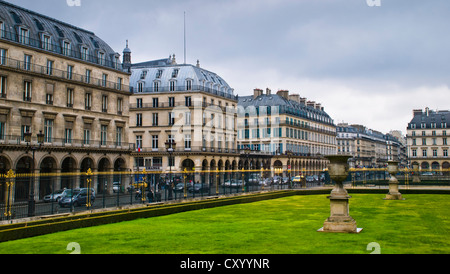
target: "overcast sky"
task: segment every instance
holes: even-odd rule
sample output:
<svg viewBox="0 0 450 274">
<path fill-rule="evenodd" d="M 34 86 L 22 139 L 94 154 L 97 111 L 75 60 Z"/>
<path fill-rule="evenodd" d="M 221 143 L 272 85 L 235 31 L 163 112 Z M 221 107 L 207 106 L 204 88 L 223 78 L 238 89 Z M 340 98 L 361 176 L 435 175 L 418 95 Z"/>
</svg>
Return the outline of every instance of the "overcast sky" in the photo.
<svg viewBox="0 0 450 274">
<path fill-rule="evenodd" d="M 183 44 L 183 15 L 186 11 L 187 35 L 187 63 L 194 64 L 199 60 L 202 67 L 221 75 L 240 96 L 252 94 L 254 88 L 271 88 L 273 93 L 280 89 L 285 89 L 322 104 L 329 115 L 338 123 L 361 124 L 384 133 L 394 130 L 401 130 L 405 135 L 407 125 L 412 118 L 412 110 L 428 108 L 442 110 L 450 110 L 449 74 L 450 70 L 450 0 L 379 0 L 380 6 L 367 5 L 377 0 L 107 0 L 80 0 L 81 6 L 68 5 L 75 0 L 10 0 L 9 2 L 92 31 L 118 52 L 122 54 L 127 38 L 133 54 L 131 59 L 134 63 L 169 57 L 172 53 L 176 55 L 178 63 L 183 63 L 184 55 Z"/>
</svg>

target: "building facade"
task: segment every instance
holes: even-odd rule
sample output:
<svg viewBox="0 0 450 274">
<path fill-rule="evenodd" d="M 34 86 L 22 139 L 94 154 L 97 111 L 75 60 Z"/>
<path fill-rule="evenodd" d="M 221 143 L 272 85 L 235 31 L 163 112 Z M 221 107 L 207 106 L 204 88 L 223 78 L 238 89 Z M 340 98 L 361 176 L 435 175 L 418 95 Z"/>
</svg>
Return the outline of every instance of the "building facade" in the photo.
<svg viewBox="0 0 450 274">
<path fill-rule="evenodd" d="M 450 111 L 435 111 L 427 108 L 424 110 L 419 109 L 413 111 L 413 117 L 407 128 L 407 140 L 408 160 L 410 167 L 418 166 L 420 170 L 437 172 L 443 170 L 448 170 L 450 167 L 449 150 L 450 146 L 448 142 L 447 132 L 449 132 Z"/>
<path fill-rule="evenodd" d="M 344 154 L 353 156 L 351 162 L 352 167 L 360 168 L 364 167 L 369 168 L 374 168 L 383 167 L 391 160 L 399 161 L 402 165 L 406 165 L 405 146 L 401 139 L 401 133 L 388 134 L 384 134 L 378 131 L 370 129 L 362 125 L 350 125 L 346 123 L 340 123 L 337 127 L 337 150 L 338 154 Z"/>
<path fill-rule="evenodd" d="M 291 176 L 299 175 L 303 171 L 317 174 L 327 167 L 327 161 L 324 156 L 336 153 L 336 128 L 333 121 L 320 104 L 303 98 L 296 94 L 290 95 L 288 90 L 280 90 L 274 95 L 269 88 L 265 91 L 255 88 L 253 96 L 239 97 L 238 120 L 238 149 L 249 148 L 251 157 L 248 164 L 250 169 L 272 169 L 272 175 L 287 175 L 286 171 L 291 170 Z"/>
<path fill-rule="evenodd" d="M 197 61 L 197 65 L 183 64 L 177 64 L 174 54 L 168 58 L 136 64 L 127 64 L 130 68 L 131 73 L 130 84 L 134 94 L 130 98 L 130 116 L 129 139 L 134 140 L 136 149 L 132 154 L 134 161 L 134 169 L 161 172 L 166 173 L 171 171 L 177 173 L 185 171 L 196 171 L 195 181 L 209 182 L 211 176 L 210 171 L 237 170 L 240 153 L 237 149 L 236 128 L 236 110 L 238 102 L 233 90 L 224 79 L 215 73 L 202 68 Z M 124 52 L 124 56 L 130 61 L 129 55 L 131 51 L 127 48 Z M 220 174 L 223 181 L 224 173 Z M 174 148 L 171 143 L 176 143 Z"/>
<path fill-rule="evenodd" d="M 123 72 L 119 54 L 93 33 L 0 0 L 0 170 L 0 174 L 4 174 L 11 169 L 17 174 L 60 174 L 85 172 L 89 169 L 95 172 L 123 171 L 130 168 L 129 156 L 133 149 L 133 144 L 129 144 L 127 131 L 129 120 L 129 73 Z M 84 178 L 45 177 L 40 176 L 35 182 L 35 200 L 41 199 L 53 189 L 85 186 Z M 22 181 L 18 179 L 15 185 L 16 200 L 28 199 L 30 184 L 28 177 Z M 92 187 L 99 191 L 112 191 L 112 178 L 95 177 Z M 31 142 L 27 142 L 25 137 L 28 133 L 32 134 Z M 38 134 L 43 135 L 43 143 L 38 143 Z M 106 187 L 103 180 L 107 181 Z"/>
</svg>

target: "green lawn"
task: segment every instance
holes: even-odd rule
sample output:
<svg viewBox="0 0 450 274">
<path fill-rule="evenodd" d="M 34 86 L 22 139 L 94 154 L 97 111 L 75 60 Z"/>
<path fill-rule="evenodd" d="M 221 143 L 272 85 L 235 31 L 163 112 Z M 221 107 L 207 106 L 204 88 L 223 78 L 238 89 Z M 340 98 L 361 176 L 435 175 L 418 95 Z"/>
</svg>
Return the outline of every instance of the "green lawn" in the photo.
<svg viewBox="0 0 450 274">
<path fill-rule="evenodd" d="M 384 195 L 372 195 L 355 194 L 350 201 L 350 214 L 364 230 L 359 234 L 338 234 L 317 232 L 329 214 L 329 202 L 325 195 L 309 196 L 297 196 L 248 204 L 229 206 L 183 213 L 122 223 L 82 229 L 4 243 L 0 243 L 0 254 L 69 254 L 66 248 L 69 243 L 76 242 L 80 244 L 82 254 L 275 254 L 370 254 L 366 246 L 374 241 L 380 245 L 382 254 L 432 254 L 441 253 L 450 254 L 450 195 L 404 195 L 405 201 L 383 201 Z"/>
</svg>

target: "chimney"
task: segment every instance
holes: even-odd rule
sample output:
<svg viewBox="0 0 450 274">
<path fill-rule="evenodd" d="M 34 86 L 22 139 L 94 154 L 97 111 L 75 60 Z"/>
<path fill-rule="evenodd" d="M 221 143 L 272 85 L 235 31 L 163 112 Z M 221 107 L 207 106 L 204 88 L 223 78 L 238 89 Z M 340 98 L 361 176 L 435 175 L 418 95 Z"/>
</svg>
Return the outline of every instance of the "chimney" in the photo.
<svg viewBox="0 0 450 274">
<path fill-rule="evenodd" d="M 255 99 L 263 94 L 263 90 L 261 89 L 254 89 L 254 94 L 253 98 Z"/>
<path fill-rule="evenodd" d="M 422 114 L 422 109 L 417 109 L 413 110 L 413 116 L 423 115 Z"/>
<path fill-rule="evenodd" d="M 289 95 L 289 100 L 294 101 L 298 103 L 300 103 L 300 95 L 296 94 L 292 94 L 294 95 Z"/>
<path fill-rule="evenodd" d="M 308 107 L 313 107 L 314 109 L 315 103 L 314 101 L 308 101 L 307 104 Z"/>
<path fill-rule="evenodd" d="M 289 91 L 287 90 L 279 90 L 277 93 L 277 95 L 284 98 L 284 99 L 289 100 Z"/>
<path fill-rule="evenodd" d="M 306 105 L 306 103 L 307 99 L 305 98 L 300 98 L 300 102 L 302 105 Z"/>
<path fill-rule="evenodd" d="M 315 107 L 317 110 L 321 110 L 322 108 L 320 103 L 317 103 L 315 106 Z"/>
<path fill-rule="evenodd" d="M 271 95 L 271 89 L 267 88 L 266 89 L 266 95 Z"/>
<path fill-rule="evenodd" d="M 429 116 L 429 108 L 427 107 L 425 108 L 426 116 Z"/>
</svg>

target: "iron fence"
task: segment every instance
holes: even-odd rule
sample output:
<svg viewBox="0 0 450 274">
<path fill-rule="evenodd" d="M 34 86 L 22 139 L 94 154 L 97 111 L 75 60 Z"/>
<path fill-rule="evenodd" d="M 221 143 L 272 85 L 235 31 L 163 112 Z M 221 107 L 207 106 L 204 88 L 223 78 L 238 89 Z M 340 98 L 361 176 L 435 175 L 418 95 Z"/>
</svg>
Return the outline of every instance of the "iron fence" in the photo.
<svg viewBox="0 0 450 274">
<path fill-rule="evenodd" d="M 71 213 L 97 209 L 122 207 L 130 205 L 178 201 L 195 198 L 238 194 L 263 191 L 331 186 L 331 182 L 326 170 L 307 170 L 277 173 L 272 170 L 258 170 L 198 171 L 189 171 L 167 173 L 159 171 L 113 172 L 96 172 L 56 174 L 15 174 L 12 170 L 0 176 L 0 221 L 25 218 L 29 217 Z M 405 169 L 400 171 L 397 177 L 402 185 L 408 186 L 422 184 L 429 185 L 450 185 L 450 177 L 448 172 L 439 172 L 432 174 Z M 351 169 L 346 183 L 352 187 L 361 186 L 386 186 L 390 178 L 385 169 Z"/>
</svg>

